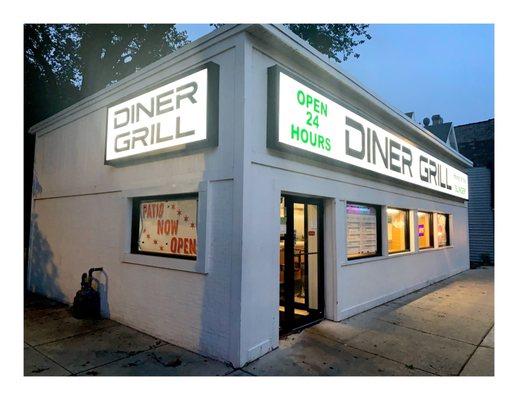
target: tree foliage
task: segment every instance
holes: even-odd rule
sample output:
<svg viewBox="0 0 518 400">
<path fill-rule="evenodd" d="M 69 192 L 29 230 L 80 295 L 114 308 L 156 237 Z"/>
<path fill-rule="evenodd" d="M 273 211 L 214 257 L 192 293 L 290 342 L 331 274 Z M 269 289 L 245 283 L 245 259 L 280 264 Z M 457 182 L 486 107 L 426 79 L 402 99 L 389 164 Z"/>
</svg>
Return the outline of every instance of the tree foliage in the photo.
<svg viewBox="0 0 518 400">
<path fill-rule="evenodd" d="M 371 36 L 368 32 L 369 24 L 283 24 L 297 35 L 305 40 L 319 51 L 337 62 L 345 61 L 351 56 L 357 58 L 361 55 L 354 49 L 359 45 L 363 44 L 366 40 L 370 40 Z M 215 27 L 219 27 L 224 24 L 210 24 Z"/>
<path fill-rule="evenodd" d="M 370 40 L 371 36 L 368 32 L 369 24 L 286 24 L 290 30 L 305 40 L 322 53 L 338 62 L 347 60 L 351 56 L 357 58 L 361 55 L 355 50 L 357 46 L 363 44 L 366 40 Z"/>
<path fill-rule="evenodd" d="M 119 80 L 165 55 L 188 43 L 187 33 L 176 29 L 175 24 L 48 24 L 44 25 L 28 24 L 25 28 L 25 121 L 29 126 L 51 115 L 93 93 Z M 360 57 L 355 48 L 371 38 L 366 24 L 285 24 L 288 28 L 324 54 L 337 61 L 347 60 L 351 56 Z M 222 24 L 211 24 L 216 27 Z"/>
<path fill-rule="evenodd" d="M 25 25 L 25 98 L 26 124 L 32 124 L 117 81 L 182 46 L 188 42 L 186 31 L 179 32 L 174 25 L 166 24 L 139 25 L 135 24 L 122 25 L 112 24 L 61 24 L 57 25 Z"/>
</svg>

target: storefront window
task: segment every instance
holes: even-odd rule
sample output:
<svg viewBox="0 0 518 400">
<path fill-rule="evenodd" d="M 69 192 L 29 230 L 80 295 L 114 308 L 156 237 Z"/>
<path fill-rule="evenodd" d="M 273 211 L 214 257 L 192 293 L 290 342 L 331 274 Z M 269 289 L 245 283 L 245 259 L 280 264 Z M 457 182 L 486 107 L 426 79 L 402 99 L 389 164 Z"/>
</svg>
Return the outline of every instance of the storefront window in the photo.
<svg viewBox="0 0 518 400">
<path fill-rule="evenodd" d="M 425 212 L 418 212 L 418 235 L 419 249 L 425 249 L 433 247 L 433 213 Z"/>
<path fill-rule="evenodd" d="M 403 252 L 410 250 L 409 239 L 410 236 L 409 231 L 409 214 L 408 210 L 404 210 L 392 208 L 387 208 L 387 217 L 388 227 L 387 231 L 388 239 L 388 250 L 389 254 Z"/>
<path fill-rule="evenodd" d="M 347 255 L 348 259 L 353 259 L 376 256 L 381 254 L 380 231 L 380 206 L 355 203 L 347 203 Z"/>
<path fill-rule="evenodd" d="M 442 247 L 450 245 L 449 230 L 449 215 L 445 214 L 437 214 L 437 235 L 438 247 Z"/>
<path fill-rule="evenodd" d="M 196 259 L 197 251 L 197 194 L 176 196 L 159 196 L 143 198 L 134 198 L 133 203 L 132 242 L 132 253 L 147 254 L 183 258 Z"/>
</svg>

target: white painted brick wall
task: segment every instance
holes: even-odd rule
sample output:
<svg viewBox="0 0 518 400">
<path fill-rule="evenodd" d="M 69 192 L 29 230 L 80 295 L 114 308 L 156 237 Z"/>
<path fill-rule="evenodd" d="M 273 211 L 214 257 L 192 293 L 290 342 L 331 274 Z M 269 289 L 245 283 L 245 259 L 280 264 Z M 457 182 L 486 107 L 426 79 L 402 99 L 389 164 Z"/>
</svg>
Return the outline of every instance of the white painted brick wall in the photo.
<svg viewBox="0 0 518 400">
<path fill-rule="evenodd" d="M 180 61 L 149 79 L 145 86 L 192 67 L 199 62 L 213 61 L 220 65 L 220 118 L 218 147 L 189 155 L 158 160 L 151 159 L 123 167 L 113 167 L 104 164 L 106 107 L 102 107 L 37 138 L 35 160 L 35 185 L 39 189 L 34 193 L 32 243 L 30 250 L 29 289 L 70 304 L 80 286 L 80 276 L 92 266 L 102 266 L 106 272 L 101 279 L 102 310 L 104 315 L 142 331 L 183 347 L 223 360 L 231 360 L 230 339 L 230 316 L 233 227 L 233 180 L 235 157 L 234 143 L 237 130 L 234 120 L 236 106 L 243 101 L 236 99 L 235 46 L 233 39 L 196 54 L 196 58 Z M 206 222 L 210 229 L 206 250 L 209 255 L 205 274 L 131 264 L 122 261 L 125 244 L 123 231 L 129 224 L 128 200 L 123 193 L 133 190 L 158 187 L 169 188 L 174 194 L 181 185 L 207 186 L 208 198 L 207 209 L 198 210 L 214 220 Z M 113 96 L 112 102 L 134 91 L 134 87 Z"/>
</svg>

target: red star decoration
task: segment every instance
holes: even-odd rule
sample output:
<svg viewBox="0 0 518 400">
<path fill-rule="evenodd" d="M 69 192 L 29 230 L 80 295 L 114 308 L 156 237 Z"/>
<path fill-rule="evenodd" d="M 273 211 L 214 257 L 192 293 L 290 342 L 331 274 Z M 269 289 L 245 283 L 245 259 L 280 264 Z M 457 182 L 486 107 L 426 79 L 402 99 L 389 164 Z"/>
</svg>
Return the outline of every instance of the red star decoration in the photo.
<svg viewBox="0 0 518 400">
<path fill-rule="evenodd" d="M 187 222 L 189 218 L 188 216 L 185 216 L 184 219 L 185 222 Z"/>
<path fill-rule="evenodd" d="M 160 250 L 163 251 L 163 246 L 160 246 Z"/>
<path fill-rule="evenodd" d="M 153 241 L 155 245 L 156 244 L 159 242 L 156 240 Z"/>
<path fill-rule="evenodd" d="M 194 228 L 196 226 L 194 225 L 196 224 L 192 223 L 190 224 L 191 228 Z"/>
<path fill-rule="evenodd" d="M 171 208 L 174 209 L 175 209 L 175 204 L 172 204 Z"/>
<path fill-rule="evenodd" d="M 150 234 L 148 234 L 145 236 L 149 239 L 150 238 Z"/>
<path fill-rule="evenodd" d="M 183 212 L 179 209 L 177 212 L 177 215 L 181 215 L 182 213 Z"/>
</svg>

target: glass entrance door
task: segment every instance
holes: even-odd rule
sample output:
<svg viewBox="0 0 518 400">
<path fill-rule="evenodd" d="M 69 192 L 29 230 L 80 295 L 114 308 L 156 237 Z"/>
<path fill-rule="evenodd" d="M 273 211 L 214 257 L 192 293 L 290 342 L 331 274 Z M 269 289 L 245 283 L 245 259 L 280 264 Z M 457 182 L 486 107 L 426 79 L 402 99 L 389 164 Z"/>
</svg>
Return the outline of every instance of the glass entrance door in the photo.
<svg viewBox="0 0 518 400">
<path fill-rule="evenodd" d="M 281 229 L 280 242 L 280 303 L 279 307 L 281 332 L 288 332 L 312 323 L 323 318 L 323 254 L 322 250 L 323 236 L 322 221 L 323 212 L 322 203 L 320 199 L 281 195 L 280 214 Z"/>
</svg>

